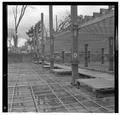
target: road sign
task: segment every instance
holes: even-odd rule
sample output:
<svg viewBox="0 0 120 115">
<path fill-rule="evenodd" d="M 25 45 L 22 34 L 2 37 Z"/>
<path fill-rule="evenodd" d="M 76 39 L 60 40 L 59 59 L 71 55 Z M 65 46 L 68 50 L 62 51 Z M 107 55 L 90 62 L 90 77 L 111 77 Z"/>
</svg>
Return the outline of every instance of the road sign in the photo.
<svg viewBox="0 0 120 115">
<path fill-rule="evenodd" d="M 73 55 L 74 58 L 77 58 L 77 54 L 76 51 Z"/>
</svg>

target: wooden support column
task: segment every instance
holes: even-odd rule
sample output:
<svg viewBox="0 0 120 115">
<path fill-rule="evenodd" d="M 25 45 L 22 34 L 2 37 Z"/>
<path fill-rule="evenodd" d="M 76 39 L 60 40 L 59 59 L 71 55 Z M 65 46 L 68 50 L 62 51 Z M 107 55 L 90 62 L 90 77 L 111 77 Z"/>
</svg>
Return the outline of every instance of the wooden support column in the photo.
<svg viewBox="0 0 120 115">
<path fill-rule="evenodd" d="M 44 66 L 44 52 L 45 48 L 44 37 L 44 27 L 43 29 L 44 23 L 44 16 L 42 12 L 41 14 L 41 25 L 42 37 L 41 41 L 42 45 L 42 53 L 41 51 L 42 57 L 42 66 Z"/>
<path fill-rule="evenodd" d="M 49 24 L 50 28 L 50 69 L 53 69 L 54 67 L 54 43 L 53 30 L 53 14 L 52 5 L 50 5 L 49 8 L 49 22 L 50 26 Z"/>
<path fill-rule="evenodd" d="M 101 64 L 104 64 L 104 48 L 101 48 Z"/>
<path fill-rule="evenodd" d="M 56 31 L 57 33 L 58 26 L 57 15 L 56 16 Z"/>
<path fill-rule="evenodd" d="M 88 51 L 88 61 L 90 64 L 90 51 Z"/>
<path fill-rule="evenodd" d="M 78 79 L 79 76 L 78 71 L 78 30 L 77 15 L 77 5 L 72 5 L 71 8 L 72 24 L 72 38 L 73 36 L 72 40 L 73 38 L 72 47 L 72 80 L 71 84 L 74 85 L 76 85 L 75 80 Z"/>
<path fill-rule="evenodd" d="M 88 67 L 88 44 L 85 44 L 85 67 Z"/>
<path fill-rule="evenodd" d="M 110 37 L 109 40 L 109 71 L 113 71 L 113 63 L 114 65 L 113 60 L 113 37 Z"/>
<path fill-rule="evenodd" d="M 36 52 L 37 54 L 36 49 L 36 28 L 34 26 L 34 58 L 36 58 Z"/>
<path fill-rule="evenodd" d="M 37 61 L 39 61 L 39 43 L 38 41 L 39 37 L 38 35 L 39 31 L 38 33 L 39 29 L 39 23 L 37 23 L 36 26 L 36 47 L 37 57 Z"/>
<path fill-rule="evenodd" d="M 64 61 L 65 51 L 64 50 L 61 52 L 62 56 L 62 63 L 64 63 Z"/>
</svg>

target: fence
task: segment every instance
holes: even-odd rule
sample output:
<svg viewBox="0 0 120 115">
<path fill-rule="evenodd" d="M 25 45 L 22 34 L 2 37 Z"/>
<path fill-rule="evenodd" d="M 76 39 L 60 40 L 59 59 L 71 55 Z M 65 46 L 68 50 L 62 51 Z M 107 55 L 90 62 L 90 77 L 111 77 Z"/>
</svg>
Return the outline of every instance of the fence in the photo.
<svg viewBox="0 0 120 115">
<path fill-rule="evenodd" d="M 108 44 L 106 44 L 106 46 L 99 48 L 97 48 L 93 50 L 92 47 L 89 46 L 89 44 L 84 44 L 83 46 L 85 47 L 81 49 L 85 49 L 84 50 L 79 52 L 79 67 L 85 68 L 98 70 L 103 71 L 114 71 L 114 44 L 113 46 L 114 42 L 114 41 L 112 37 L 111 36 L 108 40 Z M 71 51 L 67 52 L 64 50 L 63 52 L 63 50 L 60 52 L 58 52 L 54 54 L 55 62 L 58 63 L 64 63 L 70 65 L 72 60 L 72 55 Z"/>
</svg>

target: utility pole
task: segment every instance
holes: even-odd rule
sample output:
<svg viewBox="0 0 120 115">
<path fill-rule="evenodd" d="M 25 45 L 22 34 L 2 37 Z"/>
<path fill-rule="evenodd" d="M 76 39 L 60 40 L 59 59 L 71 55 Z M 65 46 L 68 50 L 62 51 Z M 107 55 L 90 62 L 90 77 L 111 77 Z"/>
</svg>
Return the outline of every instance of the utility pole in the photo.
<svg viewBox="0 0 120 115">
<path fill-rule="evenodd" d="M 42 37 L 41 41 L 42 45 L 42 67 L 44 64 L 44 50 L 45 46 L 44 41 L 44 27 L 43 29 L 44 23 L 44 16 L 42 12 L 41 15 L 41 27 Z"/>
<path fill-rule="evenodd" d="M 71 8 L 72 23 L 72 32 L 73 36 L 72 34 L 73 38 L 73 42 L 72 53 L 72 80 L 71 84 L 74 85 L 75 85 L 75 78 L 76 80 L 79 76 L 78 71 L 78 31 L 77 16 L 77 6 L 76 5 L 72 5 Z"/>
<path fill-rule="evenodd" d="M 49 8 L 49 20 L 50 34 L 50 69 L 53 69 L 54 67 L 54 43 L 53 30 L 53 16 L 52 5 L 50 5 Z"/>
</svg>

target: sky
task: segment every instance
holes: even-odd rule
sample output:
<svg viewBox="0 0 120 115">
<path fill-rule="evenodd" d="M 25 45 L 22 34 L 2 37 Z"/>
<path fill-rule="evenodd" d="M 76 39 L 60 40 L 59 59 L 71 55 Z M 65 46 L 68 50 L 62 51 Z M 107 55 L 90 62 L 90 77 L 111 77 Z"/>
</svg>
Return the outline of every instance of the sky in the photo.
<svg viewBox="0 0 120 115">
<path fill-rule="evenodd" d="M 21 46 L 22 46 L 28 37 L 26 34 L 26 32 L 30 27 L 35 25 L 40 19 L 41 21 L 41 13 L 45 14 L 44 15 L 44 23 L 46 28 L 49 29 L 49 6 L 47 5 L 43 6 L 45 5 L 30 5 L 32 6 L 28 6 L 25 12 L 25 16 L 24 14 L 23 18 L 20 23 L 18 30 L 18 35 L 20 39 L 18 45 Z M 55 29 L 56 22 L 55 24 L 56 14 L 57 16 L 58 22 L 59 24 L 60 20 L 64 19 L 66 14 L 70 13 L 70 6 L 64 5 L 56 5 L 58 6 L 53 6 L 53 25 Z M 83 6 L 78 6 L 78 15 L 92 15 L 94 11 L 95 12 L 100 12 L 100 8 L 108 8 L 108 6 L 93 6 L 89 5 L 85 6 L 81 5 Z M 14 6 L 10 5 L 9 7 L 8 5 L 8 28 L 14 28 L 14 23 L 13 10 L 12 10 Z M 20 12 L 18 9 L 18 14 L 19 16 Z"/>
</svg>

